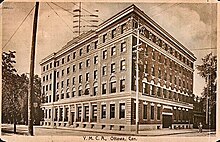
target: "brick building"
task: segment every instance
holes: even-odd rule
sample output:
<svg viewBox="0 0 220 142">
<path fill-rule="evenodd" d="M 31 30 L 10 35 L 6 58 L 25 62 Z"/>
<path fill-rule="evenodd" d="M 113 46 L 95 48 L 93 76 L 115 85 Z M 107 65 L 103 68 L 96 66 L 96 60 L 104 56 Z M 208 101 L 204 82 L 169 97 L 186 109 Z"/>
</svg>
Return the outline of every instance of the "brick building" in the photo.
<svg viewBox="0 0 220 142">
<path fill-rule="evenodd" d="M 135 109 L 136 88 L 135 79 L 135 72 L 136 54 L 133 47 L 137 44 L 137 30 L 138 24 L 141 26 L 139 39 L 141 44 L 139 48 L 141 48 L 139 62 L 139 106 L 140 130 L 146 129 L 177 128 L 187 128 L 192 127 L 192 116 L 193 102 L 192 98 L 193 88 L 193 68 L 196 57 L 186 48 L 163 29 L 155 22 L 138 8 L 134 5 L 132 5 L 107 20 L 103 23 L 94 31 L 83 34 L 67 43 L 62 49 L 43 59 L 41 63 L 42 69 L 42 92 L 44 97 L 44 101 L 41 107 L 44 112 L 44 120 L 41 125 L 53 126 L 72 127 L 78 127 L 100 129 L 129 130 L 135 130 Z"/>
</svg>

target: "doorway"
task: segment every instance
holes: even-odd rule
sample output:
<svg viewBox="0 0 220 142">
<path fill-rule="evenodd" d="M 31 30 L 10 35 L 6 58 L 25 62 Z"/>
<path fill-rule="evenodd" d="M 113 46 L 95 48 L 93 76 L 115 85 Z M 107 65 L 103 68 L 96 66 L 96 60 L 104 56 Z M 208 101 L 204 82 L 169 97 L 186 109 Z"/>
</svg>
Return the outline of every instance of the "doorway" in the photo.
<svg viewBox="0 0 220 142">
<path fill-rule="evenodd" d="M 172 126 L 172 115 L 163 115 L 163 128 L 168 128 Z"/>
</svg>

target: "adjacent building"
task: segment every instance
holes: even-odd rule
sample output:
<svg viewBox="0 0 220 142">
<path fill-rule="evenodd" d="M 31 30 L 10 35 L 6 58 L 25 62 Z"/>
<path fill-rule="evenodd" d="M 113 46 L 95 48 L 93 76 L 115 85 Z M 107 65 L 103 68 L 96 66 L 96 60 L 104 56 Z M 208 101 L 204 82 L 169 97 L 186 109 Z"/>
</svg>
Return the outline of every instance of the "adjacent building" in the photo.
<svg viewBox="0 0 220 142">
<path fill-rule="evenodd" d="M 92 128 L 97 129 L 124 130 L 132 131 L 135 130 L 136 109 L 135 101 L 136 103 L 136 70 L 135 66 L 136 62 L 137 32 L 139 32 L 140 49 L 139 54 L 139 108 L 140 130 L 151 129 L 174 128 L 191 128 L 193 123 L 193 117 L 192 113 L 193 105 L 193 68 L 196 57 L 185 47 L 156 23 L 142 11 L 134 5 L 132 5 L 112 17 L 100 25 L 96 30 L 83 34 L 67 43 L 62 49 L 43 59 L 41 63 L 42 93 L 44 100 L 41 107 L 44 112 L 44 120 L 41 125 L 51 126 Z"/>
</svg>

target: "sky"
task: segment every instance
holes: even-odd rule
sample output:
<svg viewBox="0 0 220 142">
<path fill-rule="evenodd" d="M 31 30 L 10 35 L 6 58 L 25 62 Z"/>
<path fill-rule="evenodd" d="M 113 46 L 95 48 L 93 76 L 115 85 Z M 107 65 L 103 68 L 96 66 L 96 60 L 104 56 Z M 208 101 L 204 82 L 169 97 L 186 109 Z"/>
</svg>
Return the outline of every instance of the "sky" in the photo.
<svg viewBox="0 0 220 142">
<path fill-rule="evenodd" d="M 198 65 L 202 63 L 201 58 L 211 52 L 215 55 L 217 54 L 217 20 L 216 22 L 217 13 L 216 4 L 199 3 L 108 3 L 91 3 L 82 3 L 83 13 L 86 14 L 90 14 L 84 10 L 86 10 L 92 13 L 97 9 L 99 10 L 98 15 L 99 24 L 111 17 L 132 4 L 134 4 L 138 7 L 181 43 L 193 53 L 198 58 L 194 65 Z M 40 75 L 40 66 L 39 64 L 42 59 L 54 52 L 56 52 L 62 48 L 65 44 L 76 36 L 73 32 L 73 15 L 70 13 L 73 9 L 77 7 L 78 3 L 73 3 L 40 3 L 38 24 L 37 39 L 35 65 L 35 74 Z M 32 9 L 35 3 L 24 3 L 6 2 L 3 4 L 2 31 L 3 35 L 2 39 L 3 51 L 16 51 L 16 62 L 15 67 L 20 74 L 29 72 L 31 42 L 32 38 L 33 11 Z M 194 77 L 194 95 L 200 95 L 203 90 L 205 84 L 204 79 L 199 76 L 197 71 L 195 68 Z M 21 26 L 19 26 L 26 15 L 28 16 Z M 62 7 L 70 12 L 67 12 L 59 7 Z M 31 10 L 30 16 L 28 14 Z"/>
</svg>

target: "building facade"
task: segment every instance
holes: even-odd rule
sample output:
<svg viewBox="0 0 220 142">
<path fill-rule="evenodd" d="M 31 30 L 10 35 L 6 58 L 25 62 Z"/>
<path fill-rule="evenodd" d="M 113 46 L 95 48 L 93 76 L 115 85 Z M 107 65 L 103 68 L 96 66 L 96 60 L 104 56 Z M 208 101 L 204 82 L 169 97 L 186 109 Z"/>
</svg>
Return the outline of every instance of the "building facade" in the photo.
<svg viewBox="0 0 220 142">
<path fill-rule="evenodd" d="M 192 127 L 193 121 L 192 115 L 193 103 L 192 95 L 193 91 L 193 68 L 196 58 L 192 53 L 163 29 L 155 22 L 138 8 L 133 4 L 103 23 L 94 31 L 89 32 L 71 40 L 59 51 L 54 53 L 42 60 L 41 64 L 42 70 L 42 93 L 44 97 L 44 101 L 41 107 L 44 112 L 44 121 L 42 121 L 42 125 L 52 126 L 92 128 L 97 129 L 124 130 L 135 131 L 136 107 L 135 103 L 136 93 L 136 71 L 135 67 L 136 61 L 136 54 L 135 49 L 138 38 L 141 50 L 139 52 L 139 108 L 140 130 L 150 129 L 173 128 L 188 128 Z M 139 30 L 139 36 L 136 35 Z M 137 30 L 138 26 L 142 27 Z"/>
</svg>

